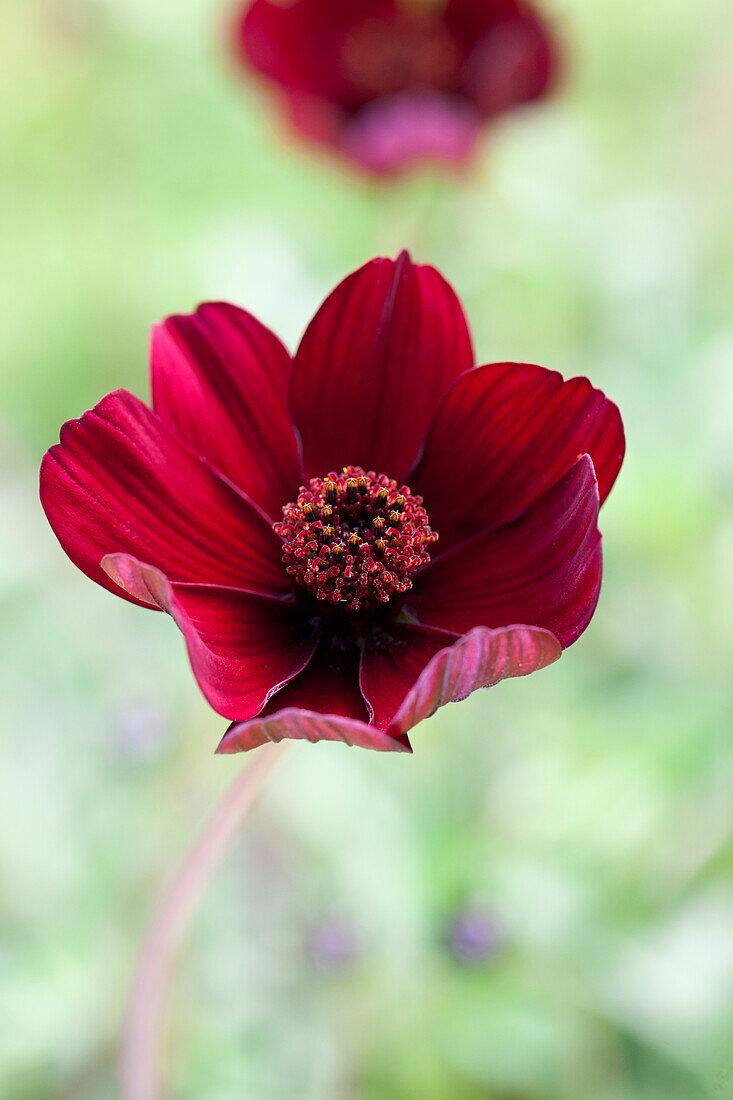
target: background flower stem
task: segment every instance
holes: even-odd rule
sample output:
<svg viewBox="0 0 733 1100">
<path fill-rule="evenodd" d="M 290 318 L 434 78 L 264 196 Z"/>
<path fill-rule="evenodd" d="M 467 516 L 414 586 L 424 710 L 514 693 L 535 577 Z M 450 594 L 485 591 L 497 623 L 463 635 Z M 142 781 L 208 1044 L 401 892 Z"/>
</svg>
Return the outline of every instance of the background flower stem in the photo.
<svg viewBox="0 0 733 1100">
<path fill-rule="evenodd" d="M 287 743 L 262 745 L 242 772 L 226 790 L 221 801 L 207 820 L 200 836 L 185 857 L 166 889 L 142 943 L 126 1009 L 121 1048 L 120 1069 L 123 1100 L 162 1100 L 165 1094 L 164 1071 L 165 1010 L 178 949 L 202 893 L 261 792 L 273 768 L 287 747 Z"/>
</svg>

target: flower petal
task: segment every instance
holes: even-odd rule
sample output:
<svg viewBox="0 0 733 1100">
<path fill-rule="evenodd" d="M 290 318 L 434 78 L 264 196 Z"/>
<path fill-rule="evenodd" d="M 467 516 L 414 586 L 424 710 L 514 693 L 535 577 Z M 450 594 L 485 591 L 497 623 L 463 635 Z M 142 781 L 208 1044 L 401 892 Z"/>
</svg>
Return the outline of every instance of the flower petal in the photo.
<svg viewBox="0 0 733 1100">
<path fill-rule="evenodd" d="M 340 715 L 358 720 L 368 721 L 367 708 L 359 687 L 359 665 L 360 651 L 356 644 L 346 639 L 335 637 L 322 639 L 306 669 L 272 700 L 268 708 L 270 714 L 289 706 L 332 715 Z"/>
<path fill-rule="evenodd" d="M 526 0 L 448 0 L 444 17 L 452 32 L 471 42 L 479 35 L 497 22 L 517 17 L 521 9 L 527 10 L 528 6 Z"/>
<path fill-rule="evenodd" d="M 246 723 L 236 723 L 228 730 L 217 751 L 222 754 L 246 751 L 267 742 L 293 738 L 316 742 L 320 740 L 342 741 L 349 745 L 380 751 L 412 751 L 406 732 L 432 714 L 442 705 L 464 699 L 476 689 L 489 687 L 506 678 L 527 675 L 557 661 L 563 652 L 559 643 L 549 631 L 525 625 L 513 625 L 495 630 L 479 626 L 434 654 L 403 699 L 386 732 L 360 721 L 291 707 Z"/>
<path fill-rule="evenodd" d="M 288 400 L 291 358 L 283 344 L 250 314 L 227 303 L 208 303 L 200 306 L 194 314 L 172 316 L 152 330 L 151 361 L 153 408 L 160 418 L 194 450 L 218 469 L 274 520 L 280 518 L 283 504 L 295 497 L 300 481 L 298 448 L 288 413 Z"/>
<path fill-rule="evenodd" d="M 494 0 L 493 4 L 482 0 L 450 0 L 446 12 L 446 22 L 471 48 L 464 75 L 464 91 L 486 117 L 490 117 L 517 104 L 530 101 L 544 95 L 554 77 L 557 66 L 556 48 L 546 28 L 530 5 L 512 0 Z"/>
<path fill-rule="evenodd" d="M 400 736 L 391 736 L 364 722 L 335 715 L 318 713 L 294 707 L 289 707 L 269 715 L 263 715 L 246 723 L 235 723 L 229 728 L 216 751 L 222 755 L 252 750 L 269 741 L 278 742 L 286 739 L 305 740 L 315 743 L 319 741 L 340 741 L 350 746 L 384 752 L 412 752 L 408 738 Z"/>
<path fill-rule="evenodd" d="M 278 0 L 256 0 L 247 7 L 236 29 L 238 53 L 242 59 L 265 77 L 286 89 L 306 91 L 343 102 L 344 106 L 355 106 L 361 98 L 349 79 L 342 64 L 343 35 L 351 26 L 365 19 L 389 17 L 395 10 L 395 0 L 302 0 L 284 4 Z"/>
<path fill-rule="evenodd" d="M 173 584 L 159 571 L 127 555 L 117 554 L 103 558 L 102 566 L 108 575 L 138 600 L 152 602 L 170 614 L 184 635 L 193 672 L 206 699 L 218 713 L 230 719 L 245 720 L 257 715 L 271 696 L 305 668 L 317 647 L 317 633 L 295 603 L 251 592 L 203 585 Z"/>
<path fill-rule="evenodd" d="M 563 379 L 558 373 L 533 365 L 504 363 L 483 366 L 462 376 L 448 392 L 433 421 L 419 465 L 410 475 L 410 487 L 424 496 L 432 526 L 441 535 L 434 557 L 458 542 L 482 530 L 498 526 L 520 515 L 566 472 L 581 454 L 590 454 L 596 471 L 601 503 L 607 498 L 622 464 L 625 447 L 623 427 L 618 408 L 585 378 Z"/>
<path fill-rule="evenodd" d="M 304 92 L 286 91 L 279 95 L 280 106 L 293 138 L 303 141 L 307 144 L 311 142 L 317 143 L 329 149 L 341 152 L 348 119 L 348 113 L 334 101 Z"/>
<path fill-rule="evenodd" d="M 436 92 L 417 90 L 377 98 L 353 116 L 346 129 L 344 151 L 368 171 L 389 174 L 418 163 L 462 163 L 470 157 L 479 134 L 480 117 L 466 100 Z"/>
<path fill-rule="evenodd" d="M 367 722 L 367 709 L 359 688 L 359 650 L 355 645 L 335 640 L 322 642 L 310 663 L 303 671 L 272 698 L 259 718 L 246 723 L 237 723 L 228 730 L 217 751 L 223 753 L 245 751 L 263 744 L 268 740 L 277 741 L 287 738 L 311 740 L 338 740 L 350 745 L 382 751 L 409 751 L 409 742 L 388 736 Z"/>
<path fill-rule="evenodd" d="M 564 648 L 573 643 L 588 625 L 597 604 L 601 579 L 601 539 L 597 528 L 598 492 L 591 458 L 584 455 L 566 475 L 517 520 L 468 539 L 421 570 L 404 608 L 421 623 L 461 633 L 477 625 L 500 627 L 510 623 L 524 623 L 545 628 L 556 636 Z"/>
<path fill-rule="evenodd" d="M 524 676 L 545 667 L 559 659 L 562 649 L 559 642 L 548 630 L 525 625 L 513 625 L 497 629 L 475 627 L 452 645 L 444 648 L 431 659 L 407 695 L 389 726 L 388 732 L 396 736 L 413 727 L 446 703 L 461 701 L 478 688 L 489 688 L 505 678 Z"/>
<path fill-rule="evenodd" d="M 291 387 L 291 412 L 302 439 L 305 476 L 317 476 L 353 463 L 402 481 L 414 460 L 431 419 L 449 383 L 473 365 L 470 337 L 463 311 L 452 288 L 433 267 L 415 265 L 404 251 L 396 262 L 377 258 L 351 275 L 332 292 L 311 322 L 296 354 Z"/>
<path fill-rule="evenodd" d="M 101 568 L 100 561 L 107 554 L 128 553 L 163 571 L 170 580 L 226 585 L 277 594 L 288 590 L 286 575 L 280 561 L 282 547 L 262 515 L 249 501 L 202 463 L 141 401 L 123 390 L 107 396 L 92 410 L 62 426 L 60 443 L 46 452 L 41 469 L 41 501 L 49 521 L 67 555 L 89 577 L 119 596 L 123 593 Z"/>
<path fill-rule="evenodd" d="M 372 720 L 379 729 L 386 729 L 399 710 L 406 696 L 433 657 L 457 639 L 455 634 L 415 624 L 396 621 L 383 629 L 375 629 L 367 636 L 362 653 L 360 668 L 360 684 L 362 693 L 372 714 Z"/>
</svg>

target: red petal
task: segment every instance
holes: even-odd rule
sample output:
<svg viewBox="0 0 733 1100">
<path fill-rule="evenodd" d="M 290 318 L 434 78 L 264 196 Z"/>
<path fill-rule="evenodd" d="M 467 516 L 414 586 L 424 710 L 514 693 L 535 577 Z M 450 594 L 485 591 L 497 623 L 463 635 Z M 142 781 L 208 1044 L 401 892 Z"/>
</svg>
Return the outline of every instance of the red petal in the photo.
<svg viewBox="0 0 733 1100">
<path fill-rule="evenodd" d="M 345 110 L 333 101 L 308 93 L 307 92 L 283 92 L 279 97 L 281 107 L 294 137 L 307 143 L 314 142 L 333 150 L 341 151 L 343 143 L 348 114 Z"/>
<path fill-rule="evenodd" d="M 291 707 L 267 716 L 262 716 L 247 723 L 235 723 L 226 733 L 217 750 L 221 754 L 230 754 L 251 750 L 269 741 L 278 742 L 287 739 L 306 740 L 314 743 L 320 741 L 340 741 L 350 746 L 384 752 L 412 752 L 410 745 L 406 737 L 397 736 L 393 737 L 364 722 L 335 715 L 322 714 Z"/>
<path fill-rule="evenodd" d="M 387 733 L 359 721 L 290 708 L 279 711 L 270 717 L 263 716 L 248 723 L 233 725 L 222 740 L 217 752 L 232 753 L 252 749 L 268 741 L 279 741 L 285 738 L 340 741 L 359 747 L 382 751 L 411 751 L 406 732 L 446 703 L 462 700 L 476 689 L 489 687 L 506 678 L 527 675 L 557 661 L 562 651 L 559 642 L 548 631 L 524 625 L 514 625 L 496 630 L 477 627 L 451 645 L 439 650 L 428 663 L 403 699 Z"/>
<path fill-rule="evenodd" d="M 372 714 L 374 724 L 380 729 L 386 729 L 400 708 L 406 696 L 432 658 L 456 640 L 456 635 L 444 631 L 409 623 L 393 622 L 386 629 L 373 631 L 366 639 L 361 658 L 360 673 L 361 690 Z"/>
<path fill-rule="evenodd" d="M 363 108 L 347 126 L 343 150 L 369 172 L 390 174 L 417 163 L 461 163 L 471 156 L 479 134 L 480 117 L 468 101 L 438 92 L 418 90 L 377 98 Z"/>
<path fill-rule="evenodd" d="M 267 711 L 271 714 L 287 707 L 291 707 L 367 721 L 369 715 L 359 687 L 359 648 L 352 642 L 336 638 L 322 640 L 309 664 L 299 676 L 285 687 L 270 703 Z"/>
<path fill-rule="evenodd" d="M 520 622 L 549 629 L 565 648 L 577 639 L 591 620 L 599 594 L 601 578 L 601 540 L 597 528 L 598 496 L 592 461 L 584 455 L 566 475 L 517 520 L 471 538 L 422 569 L 404 609 L 422 623 L 461 633 L 477 625 L 493 627 Z"/>
<path fill-rule="evenodd" d="M 499 20 L 516 17 L 520 9 L 520 0 L 448 0 L 444 15 L 445 21 L 452 31 L 464 38 L 472 40 L 483 31 Z M 521 6 L 527 7 L 523 0 L 521 0 Z"/>
<path fill-rule="evenodd" d="M 452 31 L 466 41 L 472 42 L 489 28 L 513 20 L 537 18 L 527 0 L 449 0 L 445 10 L 444 20 Z"/>
<path fill-rule="evenodd" d="M 193 672 L 206 699 L 217 712 L 230 719 L 245 720 L 259 713 L 269 698 L 302 670 L 313 655 L 318 641 L 312 625 L 305 621 L 296 604 L 255 593 L 211 586 L 171 584 L 161 572 L 126 555 L 107 556 L 102 563 L 106 573 L 136 599 L 156 604 L 171 615 L 184 635 Z"/>
<path fill-rule="evenodd" d="M 514 625 L 492 630 L 478 626 L 433 657 L 407 695 L 389 727 L 389 732 L 396 735 L 410 729 L 445 704 L 462 700 L 478 688 L 489 688 L 505 678 L 524 676 L 545 667 L 560 658 L 562 650 L 557 639 L 549 631 L 526 625 Z"/>
<path fill-rule="evenodd" d="M 300 478 L 298 450 L 288 411 L 288 399 L 291 357 L 280 341 L 251 315 L 229 304 L 210 303 L 200 306 L 194 314 L 174 316 L 152 329 L 151 366 L 154 411 L 194 450 L 239 487 L 274 520 L 280 518 L 282 506 L 297 494 Z"/>
<path fill-rule="evenodd" d="M 294 421 L 301 434 L 306 476 L 318 476 L 352 463 L 403 480 L 417 453 L 426 429 L 449 383 L 473 365 L 470 336 L 460 303 L 443 277 L 431 267 L 413 265 L 405 252 L 396 262 L 378 258 L 351 275 L 331 293 L 309 326 L 297 351 L 292 379 L 291 406 Z"/>
<path fill-rule="evenodd" d="M 356 645 L 335 641 L 321 643 L 313 659 L 303 672 L 272 698 L 260 717 L 248 723 L 237 724 L 228 730 L 218 749 L 219 753 L 231 753 L 251 749 L 269 740 L 277 741 L 287 738 L 316 740 L 339 740 L 351 745 L 383 751 L 409 751 L 409 742 L 390 737 L 367 723 L 367 709 L 358 687 L 359 651 Z"/>
<path fill-rule="evenodd" d="M 509 0 L 494 0 L 493 4 L 482 0 L 450 0 L 445 17 L 448 25 L 471 49 L 464 73 L 464 91 L 485 116 L 492 116 L 517 104 L 543 96 L 555 75 L 557 62 L 555 45 L 537 14 L 528 4 Z"/>
<path fill-rule="evenodd" d="M 428 434 L 423 457 L 409 479 L 412 489 L 424 495 L 432 527 L 440 533 L 436 554 L 483 529 L 493 528 L 520 515 L 568 470 L 581 454 L 591 454 L 603 503 L 619 472 L 625 449 L 623 427 L 618 408 L 585 378 L 574 378 L 564 382 L 559 374 L 533 365 L 495 364 L 478 368 L 462 376 L 446 395 Z"/>
<path fill-rule="evenodd" d="M 61 441 L 45 455 L 41 469 L 41 502 L 51 525 L 69 558 L 90 577 L 119 596 L 121 591 L 100 567 L 101 559 L 107 554 L 128 553 L 162 570 L 170 580 L 220 584 L 278 594 L 288 589 L 278 540 L 256 508 L 200 461 L 141 401 L 123 390 L 105 397 L 91 412 L 62 426 Z"/>
<path fill-rule="evenodd" d="M 342 65 L 343 37 L 348 28 L 365 19 L 390 17 L 395 11 L 395 0 L 307 0 L 299 0 L 286 4 L 273 0 L 257 0 L 248 5 L 237 28 L 237 49 L 242 59 L 265 77 L 288 90 L 300 90 L 337 100 L 346 106 L 355 107 L 363 97 L 356 93 Z"/>
</svg>

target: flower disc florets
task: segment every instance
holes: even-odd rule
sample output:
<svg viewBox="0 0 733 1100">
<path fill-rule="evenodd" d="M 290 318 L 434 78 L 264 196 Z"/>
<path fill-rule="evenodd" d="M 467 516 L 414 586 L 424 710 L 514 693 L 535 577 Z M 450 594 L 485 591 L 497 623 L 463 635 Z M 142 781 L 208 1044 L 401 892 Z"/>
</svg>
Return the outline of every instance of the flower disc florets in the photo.
<svg viewBox="0 0 733 1100">
<path fill-rule="evenodd" d="M 283 507 L 283 520 L 272 527 L 283 543 L 283 562 L 296 583 L 319 601 L 328 601 L 351 611 L 389 601 L 394 594 L 407 592 L 411 588 L 416 570 L 430 561 L 429 547 L 439 536 L 430 528 L 421 497 L 384 475 L 349 465 L 340 475 L 332 471 L 325 478 L 311 478 L 308 487 L 302 485 L 297 500 Z"/>
</svg>

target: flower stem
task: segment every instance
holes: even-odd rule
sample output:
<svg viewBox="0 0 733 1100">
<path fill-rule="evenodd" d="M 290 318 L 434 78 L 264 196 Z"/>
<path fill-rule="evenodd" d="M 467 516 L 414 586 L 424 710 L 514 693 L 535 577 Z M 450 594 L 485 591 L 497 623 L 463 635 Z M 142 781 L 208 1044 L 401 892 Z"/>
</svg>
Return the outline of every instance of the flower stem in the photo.
<svg viewBox="0 0 733 1100">
<path fill-rule="evenodd" d="M 221 801 L 207 820 L 200 836 L 183 860 L 164 893 L 141 947 L 126 1009 L 121 1049 L 120 1073 L 122 1100 L 162 1100 L 166 1093 L 163 1070 L 164 1026 L 165 1009 L 179 947 L 203 891 L 262 790 L 271 771 L 287 747 L 286 743 L 263 745 L 253 757 L 251 762 L 226 790 Z"/>
</svg>

